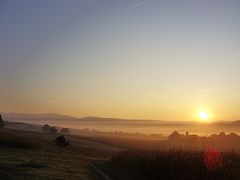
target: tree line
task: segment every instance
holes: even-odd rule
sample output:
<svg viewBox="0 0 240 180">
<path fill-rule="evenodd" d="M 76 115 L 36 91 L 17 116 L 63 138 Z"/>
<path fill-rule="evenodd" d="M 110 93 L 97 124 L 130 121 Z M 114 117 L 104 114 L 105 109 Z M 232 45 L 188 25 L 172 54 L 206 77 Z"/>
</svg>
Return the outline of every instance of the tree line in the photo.
<svg viewBox="0 0 240 180">
<path fill-rule="evenodd" d="M 58 133 L 58 132 L 65 134 L 70 134 L 70 132 L 69 128 L 61 128 L 61 130 L 59 131 L 58 130 L 57 128 L 53 126 L 48 126 L 50 125 L 46 124 L 42 126 L 42 131 L 45 133 L 49 133 L 54 134 Z"/>
</svg>

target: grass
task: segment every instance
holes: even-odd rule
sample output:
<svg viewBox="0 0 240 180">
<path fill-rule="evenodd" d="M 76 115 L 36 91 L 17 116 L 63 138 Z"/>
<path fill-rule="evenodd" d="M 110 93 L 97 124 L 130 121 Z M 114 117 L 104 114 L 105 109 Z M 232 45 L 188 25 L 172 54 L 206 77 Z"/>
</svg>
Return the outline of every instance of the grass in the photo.
<svg viewBox="0 0 240 180">
<path fill-rule="evenodd" d="M 0 179 L 90 179 L 88 170 L 86 162 L 80 159 L 77 159 L 64 153 L 60 154 L 55 153 L 51 152 L 47 152 L 42 150 L 33 150 L 6 148 L 1 147 L 0 150 Z"/>
<path fill-rule="evenodd" d="M 89 169 L 88 160 L 103 158 L 108 158 L 112 152 L 120 151 L 122 149 L 90 140 L 79 136 L 66 135 L 66 139 L 70 141 L 70 146 L 66 148 L 63 152 L 59 153 L 58 150 L 53 141 L 60 134 L 49 134 L 33 132 L 28 132 L 16 130 L 0 129 L 0 179 L 14 180 L 37 179 L 69 179 L 67 180 L 81 179 L 85 180 L 94 179 L 94 174 Z"/>
<path fill-rule="evenodd" d="M 236 179 L 240 179 L 240 154 L 236 152 L 218 151 L 212 149 L 207 151 L 199 150 L 188 150 L 162 148 L 166 150 L 138 150 L 135 142 L 131 151 L 127 151 L 123 146 L 133 141 L 118 143 L 115 139 L 107 139 L 92 137 L 84 137 L 73 135 L 65 135 L 66 139 L 70 141 L 70 146 L 65 149 L 60 154 L 53 141 L 60 134 L 53 134 L 15 130 L 1 129 L 0 132 L 0 179 L 14 180 L 29 179 L 33 180 L 44 179 L 70 179 L 68 180 L 81 179 L 85 180 L 94 179 L 98 180 L 102 179 L 87 162 L 92 162 L 104 172 L 115 180 L 151 180 L 180 179 L 193 180 Z"/>
</svg>

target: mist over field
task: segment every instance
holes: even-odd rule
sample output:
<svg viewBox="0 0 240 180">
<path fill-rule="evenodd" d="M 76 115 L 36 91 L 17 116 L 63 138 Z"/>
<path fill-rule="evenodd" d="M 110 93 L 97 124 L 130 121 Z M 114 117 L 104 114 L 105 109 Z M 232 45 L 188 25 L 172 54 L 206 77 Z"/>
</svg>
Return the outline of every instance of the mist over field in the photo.
<svg viewBox="0 0 240 180">
<path fill-rule="evenodd" d="M 132 120 L 128 119 L 108 118 L 89 117 L 81 118 L 77 118 L 69 116 L 64 115 L 52 114 L 28 114 L 10 113 L 6 113 L 2 115 L 6 121 L 15 122 L 22 122 L 30 124 L 39 124 L 37 125 L 49 124 L 54 126 L 65 127 L 75 129 L 84 129 L 95 130 L 103 132 L 114 132 L 133 133 L 156 134 L 161 134 L 167 136 L 173 132 L 173 131 L 177 131 L 181 133 L 189 132 L 189 133 L 203 136 L 207 136 L 212 134 L 216 134 L 222 132 L 230 133 L 232 132 L 240 134 L 240 123 L 237 121 L 217 122 L 209 123 L 194 122 L 188 121 L 177 121 L 151 120 Z"/>
</svg>

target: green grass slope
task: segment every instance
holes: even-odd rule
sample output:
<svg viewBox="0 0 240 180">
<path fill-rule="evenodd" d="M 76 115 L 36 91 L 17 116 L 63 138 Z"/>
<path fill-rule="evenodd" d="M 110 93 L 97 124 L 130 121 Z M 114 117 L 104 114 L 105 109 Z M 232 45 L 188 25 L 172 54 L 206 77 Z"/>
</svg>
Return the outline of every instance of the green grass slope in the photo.
<svg viewBox="0 0 240 180">
<path fill-rule="evenodd" d="M 88 162 L 95 159 L 109 158 L 111 154 L 122 150 L 121 148 L 115 147 L 78 136 L 66 135 L 66 139 L 70 142 L 70 146 L 63 150 L 60 154 L 53 141 L 60 134 L 52 134 L 32 132 L 4 129 L 0 129 L 0 179 L 65 179 L 93 179 L 92 173 L 89 171 Z"/>
</svg>

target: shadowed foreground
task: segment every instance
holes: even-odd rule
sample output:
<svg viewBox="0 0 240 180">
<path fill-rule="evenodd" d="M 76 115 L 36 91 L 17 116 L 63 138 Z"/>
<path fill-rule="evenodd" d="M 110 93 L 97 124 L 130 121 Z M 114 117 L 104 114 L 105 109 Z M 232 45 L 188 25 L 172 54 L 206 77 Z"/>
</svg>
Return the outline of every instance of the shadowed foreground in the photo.
<svg viewBox="0 0 240 180">
<path fill-rule="evenodd" d="M 70 142 L 70 146 L 68 146 L 59 151 L 59 147 L 55 145 L 54 140 L 61 134 L 55 134 L 21 131 L 17 130 L 1 129 L 0 132 L 0 179 L 95 179 L 101 179 L 105 176 L 115 180 L 133 180 L 178 179 L 200 180 L 211 179 L 240 179 L 240 155 L 239 151 L 228 151 L 226 147 L 216 141 L 221 137 L 229 138 L 234 137 L 234 141 L 228 140 L 226 145 L 234 144 L 238 145 L 238 137 L 230 135 L 223 135 L 223 133 L 215 137 L 203 138 L 190 135 L 186 137 L 180 134 L 172 133 L 178 136 L 170 136 L 170 140 L 157 141 L 153 141 L 149 144 L 148 140 L 135 140 L 131 139 L 122 141 L 118 138 L 96 137 L 86 137 L 67 134 L 63 136 Z M 192 142 L 192 137 L 197 146 L 200 142 L 200 146 L 189 147 L 189 142 Z M 150 150 L 155 146 L 163 150 Z M 213 141 L 212 146 L 206 146 Z M 132 148 L 126 148 L 130 143 Z M 218 147 L 224 147 L 224 150 Z M 210 149 L 205 147 L 213 147 Z"/>
<path fill-rule="evenodd" d="M 97 165 L 107 172 L 115 179 L 146 179 L 150 180 L 165 179 L 167 180 L 172 179 L 185 179 L 193 180 L 200 179 L 198 180 L 215 179 L 240 179 L 240 154 L 233 152 L 221 152 L 216 149 L 210 149 L 205 151 L 189 150 L 172 150 L 162 151 L 158 150 L 152 151 L 132 151 L 122 152 L 117 154 L 113 156 L 109 162 L 105 164 L 99 164 Z"/>
<path fill-rule="evenodd" d="M 103 144 L 78 136 L 66 135 L 66 139 L 70 141 L 70 146 L 64 149 L 61 153 L 53 141 L 60 134 L 49 134 L 32 132 L 28 132 L 15 130 L 1 129 L 0 132 L 0 179 L 11 179 L 9 180 L 22 179 L 24 180 L 29 179 L 64 179 L 75 180 L 83 179 L 85 180 L 94 179 L 96 175 L 89 166 L 89 162 L 101 158 L 108 158 L 112 153 L 123 149 Z"/>
</svg>

